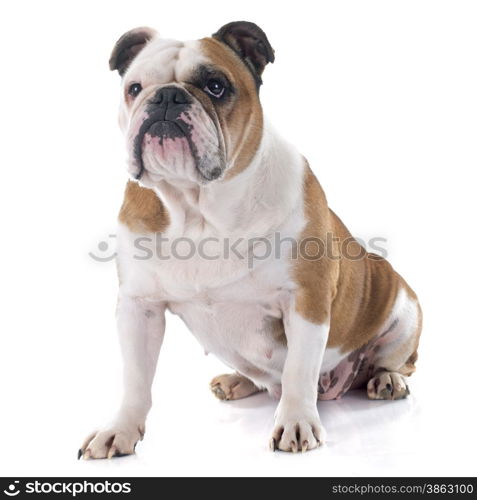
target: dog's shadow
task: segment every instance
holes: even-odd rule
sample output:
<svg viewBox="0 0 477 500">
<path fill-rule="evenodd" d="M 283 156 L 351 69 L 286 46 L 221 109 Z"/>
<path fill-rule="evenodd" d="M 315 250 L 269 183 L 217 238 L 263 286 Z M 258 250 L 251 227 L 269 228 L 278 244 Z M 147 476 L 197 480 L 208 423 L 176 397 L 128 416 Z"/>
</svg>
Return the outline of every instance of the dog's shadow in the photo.
<svg viewBox="0 0 477 500">
<path fill-rule="evenodd" d="M 382 450 L 387 440 L 389 444 L 399 442 L 403 435 L 402 428 L 409 426 L 410 419 L 414 419 L 419 414 L 420 410 L 416 400 L 412 395 L 405 399 L 396 401 L 377 401 L 368 399 L 365 390 L 351 390 L 339 400 L 319 401 L 318 406 L 321 420 L 327 432 L 327 447 L 346 454 L 355 447 Z M 221 423 L 225 424 L 229 423 L 239 425 L 246 434 L 260 434 L 271 431 L 275 411 L 278 401 L 270 397 L 268 393 L 262 392 L 241 400 L 222 402 L 224 407 L 220 417 Z M 349 447 L 352 441 L 354 446 Z"/>
</svg>

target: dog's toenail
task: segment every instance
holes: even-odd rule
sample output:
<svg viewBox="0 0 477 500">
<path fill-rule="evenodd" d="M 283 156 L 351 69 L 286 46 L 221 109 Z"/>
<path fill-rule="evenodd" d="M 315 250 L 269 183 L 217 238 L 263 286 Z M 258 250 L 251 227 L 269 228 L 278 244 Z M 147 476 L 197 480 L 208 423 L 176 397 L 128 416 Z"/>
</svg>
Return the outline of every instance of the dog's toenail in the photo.
<svg viewBox="0 0 477 500">
<path fill-rule="evenodd" d="M 274 453 L 278 448 L 277 443 L 274 437 L 270 441 L 270 448 Z"/>
</svg>

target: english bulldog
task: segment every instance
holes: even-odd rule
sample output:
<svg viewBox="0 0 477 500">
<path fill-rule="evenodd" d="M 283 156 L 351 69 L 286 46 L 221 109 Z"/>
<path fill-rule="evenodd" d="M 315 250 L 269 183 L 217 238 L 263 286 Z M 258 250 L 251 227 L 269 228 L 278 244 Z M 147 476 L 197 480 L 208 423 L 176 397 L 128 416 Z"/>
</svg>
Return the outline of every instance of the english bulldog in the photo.
<svg viewBox="0 0 477 500">
<path fill-rule="evenodd" d="M 235 371 L 215 377 L 209 386 L 220 400 L 237 400 L 264 390 L 279 401 L 270 440 L 270 448 L 292 452 L 312 450 L 324 442 L 324 430 L 318 414 L 317 401 L 339 398 L 350 389 L 364 387 L 370 399 L 393 400 L 405 398 L 409 393 L 406 377 L 414 373 L 423 316 L 415 293 L 383 257 L 367 252 L 350 234 L 344 224 L 328 206 L 325 194 L 304 157 L 275 131 L 263 115 L 259 97 L 263 71 L 276 57 L 265 33 L 254 23 L 240 21 L 227 24 L 210 37 L 186 42 L 162 38 L 152 29 L 144 27 L 129 31 L 117 41 L 108 64 L 122 76 L 119 122 L 126 139 L 129 176 L 119 217 L 117 240 L 117 262 L 119 281 L 117 321 L 124 364 L 124 395 L 116 417 L 110 424 L 88 436 L 79 450 L 79 457 L 100 459 L 134 453 L 136 443 L 144 437 L 146 417 L 151 406 L 151 387 L 164 334 L 166 309 L 181 318 L 203 347 Z"/>
</svg>

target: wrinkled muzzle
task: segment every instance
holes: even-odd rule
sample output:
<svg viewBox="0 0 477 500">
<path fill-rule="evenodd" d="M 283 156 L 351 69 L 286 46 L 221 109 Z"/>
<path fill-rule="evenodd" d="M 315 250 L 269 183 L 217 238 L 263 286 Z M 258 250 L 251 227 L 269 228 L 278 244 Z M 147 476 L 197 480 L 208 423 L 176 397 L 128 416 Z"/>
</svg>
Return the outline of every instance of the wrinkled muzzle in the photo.
<svg viewBox="0 0 477 500">
<path fill-rule="evenodd" d="M 128 135 L 130 173 L 137 179 L 148 177 L 155 181 L 162 180 L 185 180 L 202 183 L 214 180 L 221 176 L 225 168 L 224 156 L 220 131 L 212 119 L 196 99 L 183 88 L 175 86 L 167 86 L 158 89 L 148 98 L 136 112 L 131 123 Z"/>
</svg>

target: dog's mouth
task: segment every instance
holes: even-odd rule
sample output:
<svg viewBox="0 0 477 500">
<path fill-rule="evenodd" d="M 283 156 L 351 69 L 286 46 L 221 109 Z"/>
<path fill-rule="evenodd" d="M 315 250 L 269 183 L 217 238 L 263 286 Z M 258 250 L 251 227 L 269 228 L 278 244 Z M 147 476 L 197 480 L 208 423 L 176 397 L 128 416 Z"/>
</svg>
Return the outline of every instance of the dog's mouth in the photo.
<svg viewBox="0 0 477 500">
<path fill-rule="evenodd" d="M 147 183 L 152 179 L 156 181 L 163 177 L 173 180 L 173 178 L 182 179 L 203 184 L 213 181 L 221 177 L 225 169 L 225 159 L 217 137 L 218 133 L 212 131 L 211 127 L 193 118 L 193 112 L 185 111 L 175 117 L 166 117 L 163 110 L 147 110 L 131 138 L 131 174 L 136 180 L 140 180 L 147 171 Z"/>
<path fill-rule="evenodd" d="M 175 120 L 165 120 L 161 117 L 152 115 L 147 117 L 142 124 L 134 140 L 133 151 L 134 157 L 137 167 L 137 171 L 134 175 L 135 179 L 139 180 L 146 170 L 143 157 L 144 153 L 144 149 L 147 143 L 147 139 L 156 139 L 160 145 L 164 145 L 167 140 L 173 141 L 179 139 L 186 139 L 190 154 L 197 166 L 198 164 L 198 157 L 196 148 L 191 138 L 191 134 L 192 126 L 179 119 Z"/>
</svg>

